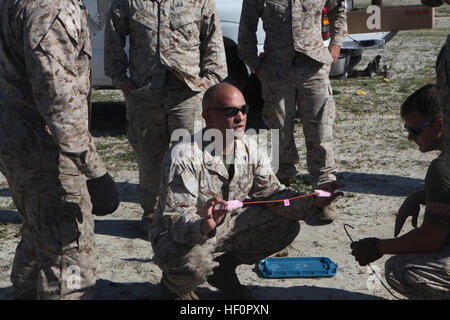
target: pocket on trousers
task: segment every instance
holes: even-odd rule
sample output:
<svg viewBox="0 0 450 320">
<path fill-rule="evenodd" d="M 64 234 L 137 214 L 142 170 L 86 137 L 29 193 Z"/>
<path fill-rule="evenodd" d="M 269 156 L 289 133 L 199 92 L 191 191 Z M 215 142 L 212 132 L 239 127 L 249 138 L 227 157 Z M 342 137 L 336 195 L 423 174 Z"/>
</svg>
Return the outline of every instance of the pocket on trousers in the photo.
<svg viewBox="0 0 450 320">
<path fill-rule="evenodd" d="M 43 249 L 57 254 L 69 249 L 79 248 L 80 227 L 77 218 L 81 219 L 82 213 L 78 204 L 70 201 L 66 201 L 62 196 L 55 195 L 48 197 L 41 197 L 37 202 L 35 206 L 36 213 L 35 215 L 36 219 L 34 223 L 37 227 L 39 231 L 40 245 Z"/>
</svg>

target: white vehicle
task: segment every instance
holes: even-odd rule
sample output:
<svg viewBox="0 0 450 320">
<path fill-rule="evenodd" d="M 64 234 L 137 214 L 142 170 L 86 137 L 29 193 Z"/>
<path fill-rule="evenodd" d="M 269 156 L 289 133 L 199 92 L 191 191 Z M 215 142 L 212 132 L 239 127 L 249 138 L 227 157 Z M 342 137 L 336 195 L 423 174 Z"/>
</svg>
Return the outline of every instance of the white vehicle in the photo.
<svg viewBox="0 0 450 320">
<path fill-rule="evenodd" d="M 250 74 L 249 70 L 237 54 L 238 31 L 242 4 L 242 0 L 215 0 L 218 15 L 220 19 L 227 59 L 230 81 L 236 84 L 242 89 Z M 105 76 L 104 71 L 104 29 L 106 21 L 107 12 L 112 0 L 83 0 L 89 12 L 89 20 L 92 37 L 93 59 L 92 57 L 93 87 L 112 87 L 111 79 Z M 380 48 L 395 35 L 395 31 L 388 32 L 357 34 L 349 35 L 342 45 L 340 59 L 332 68 L 330 72 L 330 77 L 345 78 L 350 71 L 358 64 L 361 59 L 363 50 L 369 49 Z M 265 34 L 260 20 L 257 33 L 258 45 L 259 54 L 263 52 Z M 324 41 L 325 47 L 329 41 Z"/>
</svg>

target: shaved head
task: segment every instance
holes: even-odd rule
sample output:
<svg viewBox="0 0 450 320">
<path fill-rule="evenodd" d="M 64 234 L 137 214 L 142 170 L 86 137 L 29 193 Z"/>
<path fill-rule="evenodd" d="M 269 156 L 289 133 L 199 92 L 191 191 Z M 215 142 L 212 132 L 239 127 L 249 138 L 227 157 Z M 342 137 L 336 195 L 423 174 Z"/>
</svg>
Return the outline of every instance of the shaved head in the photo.
<svg viewBox="0 0 450 320">
<path fill-rule="evenodd" d="M 229 102 L 235 99 L 244 99 L 243 95 L 239 89 L 228 83 L 224 82 L 215 85 L 209 88 L 205 93 L 203 97 L 202 106 L 204 111 L 210 108 L 224 107 L 234 105 Z"/>
<path fill-rule="evenodd" d="M 218 129 L 222 134 L 224 140 L 227 136 L 226 131 L 231 130 L 233 131 L 234 137 L 239 138 L 244 136 L 247 116 L 247 111 L 242 111 L 241 108 L 247 105 L 244 97 L 240 90 L 234 86 L 228 83 L 220 83 L 211 87 L 205 92 L 202 103 L 203 110 L 202 115 L 205 120 L 207 128 L 212 129 Z M 231 108 L 241 110 L 230 114 L 225 111 Z M 224 141 L 225 145 L 229 145 L 225 140 Z"/>
</svg>

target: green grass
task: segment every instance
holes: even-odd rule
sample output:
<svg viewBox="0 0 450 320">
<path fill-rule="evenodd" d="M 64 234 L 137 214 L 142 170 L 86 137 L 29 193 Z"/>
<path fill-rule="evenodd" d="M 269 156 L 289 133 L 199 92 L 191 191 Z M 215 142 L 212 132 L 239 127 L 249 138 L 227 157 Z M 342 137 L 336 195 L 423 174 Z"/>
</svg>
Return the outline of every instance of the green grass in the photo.
<svg viewBox="0 0 450 320">
<path fill-rule="evenodd" d="M 96 147 L 99 154 L 104 162 L 108 165 L 108 169 L 112 171 L 127 169 L 130 170 L 137 170 L 137 160 L 135 154 L 128 141 L 126 136 L 120 136 L 118 137 L 110 137 L 105 141 L 96 143 Z"/>
<path fill-rule="evenodd" d="M 94 102 L 120 102 L 124 101 L 124 97 L 121 91 L 120 90 L 104 89 L 106 90 L 100 89 L 94 89 L 93 91 L 92 89 L 91 101 Z"/>
<path fill-rule="evenodd" d="M 16 210 L 16 207 L 13 201 L 11 201 L 7 207 L 7 209 L 14 210 Z"/>
<path fill-rule="evenodd" d="M 136 162 L 136 157 L 134 152 L 129 150 L 125 150 L 127 151 L 123 151 L 112 154 L 109 154 L 102 157 L 106 162 L 113 162 L 120 166 L 127 165 L 131 165 Z"/>
<path fill-rule="evenodd" d="M 332 80 L 333 94 L 335 100 L 337 112 L 336 122 L 341 120 L 341 115 L 347 113 L 358 116 L 374 114 L 397 113 L 402 102 L 413 92 L 426 84 L 435 82 L 434 69 L 427 72 L 422 71 L 406 78 L 398 79 L 389 79 L 386 83 L 380 75 L 372 78 L 350 78 L 343 80 Z M 361 95 L 357 95 L 357 90 L 362 90 L 365 94 Z"/>
<path fill-rule="evenodd" d="M 10 230 L 9 232 L 8 227 L 7 225 L 0 225 L 0 240 L 2 239 L 6 239 L 10 234 Z"/>
<path fill-rule="evenodd" d="M 300 192 L 305 193 L 310 193 L 314 192 L 313 188 L 312 187 L 308 182 L 304 180 L 302 176 L 299 175 L 291 179 L 291 185 L 290 187 Z"/>
</svg>

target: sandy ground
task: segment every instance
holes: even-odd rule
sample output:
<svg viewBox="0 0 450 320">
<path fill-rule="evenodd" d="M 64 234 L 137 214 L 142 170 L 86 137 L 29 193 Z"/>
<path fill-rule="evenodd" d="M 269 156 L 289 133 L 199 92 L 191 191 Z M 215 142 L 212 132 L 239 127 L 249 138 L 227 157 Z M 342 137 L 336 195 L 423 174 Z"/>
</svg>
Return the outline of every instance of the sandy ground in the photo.
<svg viewBox="0 0 450 320">
<path fill-rule="evenodd" d="M 338 110 L 335 128 L 336 157 L 340 167 L 338 178 L 345 186 L 343 190 L 346 196 L 336 201 L 340 217 L 331 224 L 319 226 L 309 221 L 302 221 L 300 234 L 288 248 L 289 257 L 310 257 L 323 256 L 329 258 L 339 266 L 336 276 L 329 278 L 308 279 L 302 278 L 280 279 L 266 279 L 259 276 L 254 265 L 245 265 L 238 267 L 239 280 L 249 286 L 256 299 L 290 300 L 299 299 L 318 299 L 322 300 L 341 299 L 357 300 L 394 299 L 379 282 L 370 269 L 358 265 L 350 254 L 350 240 L 344 231 L 343 224 L 349 224 L 355 228 L 348 230 L 354 240 L 369 236 L 392 237 L 396 212 L 404 199 L 410 192 L 421 188 L 428 164 L 438 153 L 421 154 L 412 144 L 403 145 L 406 140 L 397 112 L 366 112 L 354 114 Z M 118 170 L 111 171 L 120 189 L 122 203 L 114 214 L 104 217 L 96 217 L 95 231 L 98 253 L 96 299 L 139 300 L 162 299 L 163 295 L 158 285 L 162 271 L 152 262 L 152 250 L 149 242 L 144 239 L 138 226 L 141 215 L 137 194 L 137 172 L 133 170 Z M 436 55 L 445 38 L 444 33 L 432 37 L 424 44 L 424 38 L 416 39 L 398 35 L 382 50 L 371 51 L 357 68 L 362 69 L 377 53 L 390 63 L 392 72 L 391 79 L 410 77 L 421 70 L 429 73 L 429 78 L 434 79 L 433 66 Z M 15 249 L 20 238 L 18 232 L 20 221 L 11 201 L 9 190 L 4 178 L 0 175 L 0 227 L 3 233 L 0 239 L 0 300 L 11 287 L 9 278 Z M 197 292 L 202 299 L 222 299 L 221 294 L 207 284 L 198 287 Z M 303 134 L 298 130 L 298 146 L 301 157 L 299 172 L 306 175 Z M 384 263 L 390 256 L 385 256 L 372 264 L 379 277 L 384 281 Z M 437 28 L 450 30 L 450 17 L 438 19 Z M 100 122 L 111 121 L 118 126 L 119 135 L 123 133 L 122 120 L 104 117 Z M 94 125 L 94 135 L 97 143 L 107 139 Z M 385 104 L 389 104 L 389 97 L 398 94 L 391 88 L 387 87 Z M 368 101 L 360 108 L 383 108 L 383 104 L 378 101 L 376 107 Z M 338 108 L 345 108 L 346 94 L 335 99 L 345 100 L 342 106 L 338 103 Z M 410 219 L 405 223 L 404 232 L 411 230 Z M 372 90 L 378 96 L 376 85 Z M 115 113 L 122 114 L 122 110 L 116 109 Z M 351 86 L 351 80 L 345 80 Z"/>
</svg>

